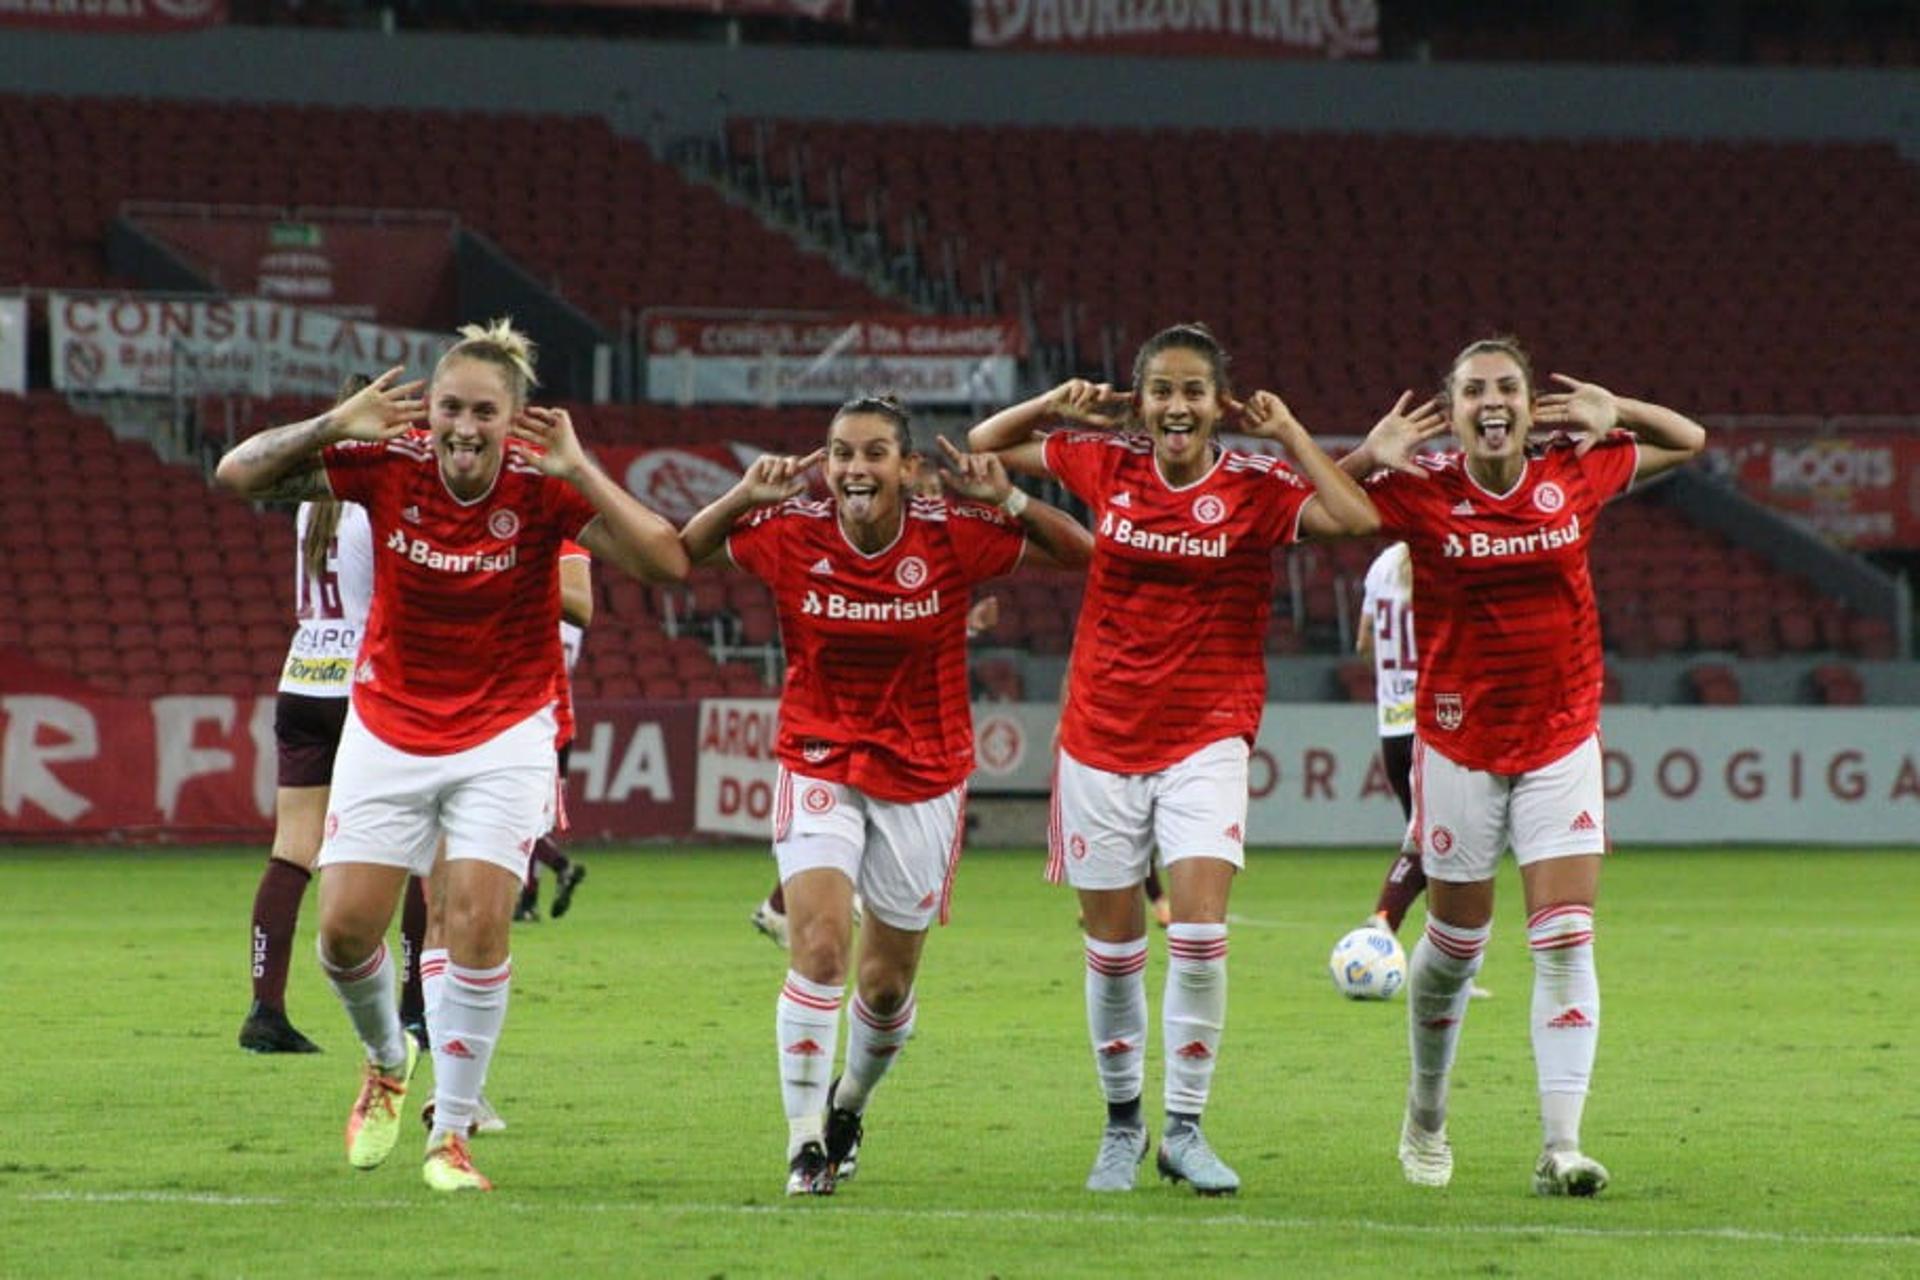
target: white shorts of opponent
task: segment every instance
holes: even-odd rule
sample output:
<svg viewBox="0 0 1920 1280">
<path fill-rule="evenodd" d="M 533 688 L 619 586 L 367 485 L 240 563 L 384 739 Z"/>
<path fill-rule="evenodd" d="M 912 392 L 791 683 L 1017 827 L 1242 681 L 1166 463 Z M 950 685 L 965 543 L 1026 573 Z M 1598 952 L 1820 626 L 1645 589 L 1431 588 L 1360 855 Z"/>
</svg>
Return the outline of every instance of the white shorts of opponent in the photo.
<svg viewBox="0 0 1920 1280">
<path fill-rule="evenodd" d="M 949 916 L 954 876 L 962 851 L 966 789 L 964 784 L 942 795 L 918 802 L 893 802 L 873 797 L 845 784 L 792 773 L 782 767 L 777 778 L 773 815 L 773 847 L 782 884 L 802 871 L 827 868 L 842 872 L 862 897 L 866 911 L 893 928 L 909 932 L 925 931 L 937 917 L 944 924 Z"/>
<path fill-rule="evenodd" d="M 1163 866 L 1191 856 L 1214 857 L 1244 867 L 1244 835 L 1248 802 L 1248 744 L 1240 737 L 1213 742 L 1163 770 L 1144 774 L 1115 773 L 1084 764 L 1063 751 L 1058 751 L 1049 834 L 1048 880 L 1090 890 L 1125 889 L 1144 881 L 1157 845 Z"/>
<path fill-rule="evenodd" d="M 1428 878 L 1461 883 L 1493 879 L 1500 855 L 1510 846 L 1519 865 L 1555 858 L 1606 852 L 1603 757 L 1597 734 L 1561 758 L 1524 774 L 1508 775 L 1475 771 L 1451 760 L 1421 738 L 1415 741 L 1412 770 L 1413 816 L 1409 832 Z"/>
<path fill-rule="evenodd" d="M 441 834 L 446 834 L 448 860 L 479 859 L 524 877 L 534 842 L 552 828 L 556 799 L 555 716 L 550 705 L 477 746 L 445 756 L 414 755 L 387 744 L 367 729 L 355 712 L 348 711 L 335 764 L 324 841 L 317 864 L 370 863 L 404 868 L 417 876 L 430 874 Z"/>
</svg>

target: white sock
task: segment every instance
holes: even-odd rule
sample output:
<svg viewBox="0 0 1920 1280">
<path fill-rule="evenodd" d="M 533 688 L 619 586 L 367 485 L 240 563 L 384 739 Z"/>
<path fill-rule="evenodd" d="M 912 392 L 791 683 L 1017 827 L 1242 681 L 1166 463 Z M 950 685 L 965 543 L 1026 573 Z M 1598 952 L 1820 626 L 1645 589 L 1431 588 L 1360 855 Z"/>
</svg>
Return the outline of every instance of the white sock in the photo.
<svg viewBox="0 0 1920 1280">
<path fill-rule="evenodd" d="M 511 959 L 489 969 L 470 969 L 448 962 L 438 1000 L 426 1004 L 435 1075 L 435 1109 L 431 1142 L 438 1142 L 444 1134 L 467 1135 L 506 1016 L 510 984 Z"/>
<path fill-rule="evenodd" d="M 407 1060 L 404 1036 L 399 1017 L 395 972 L 388 947 L 383 940 L 373 955 L 357 965 L 337 968 L 329 964 L 323 951 L 320 956 L 321 966 L 336 993 L 365 1049 L 369 1061 L 386 1068 L 402 1068 Z"/>
<path fill-rule="evenodd" d="M 1597 1047 L 1600 1001 L 1593 951 L 1592 909 L 1579 904 L 1546 907 L 1528 919 L 1528 936 L 1535 969 L 1531 1024 L 1541 1102 L 1540 1107 L 1545 1148 L 1556 1150 L 1578 1150 L 1580 1143 L 1580 1125 Z"/>
<path fill-rule="evenodd" d="M 832 1101 L 835 1106 L 858 1113 L 863 1112 L 872 1089 L 879 1083 L 914 1032 L 917 1009 L 916 994 L 909 990 L 902 1005 L 892 1014 L 882 1015 L 874 1012 L 857 992 L 852 1000 L 847 1021 L 849 1041 L 844 1072 Z"/>
<path fill-rule="evenodd" d="M 1144 1089 L 1144 1062 L 1148 1036 L 1148 1011 L 1144 971 L 1148 957 L 1148 940 L 1145 936 L 1124 942 L 1103 942 L 1090 937 L 1085 938 L 1085 1002 L 1094 1062 L 1106 1103 L 1122 1104 L 1139 1100 Z"/>
<path fill-rule="evenodd" d="M 1171 1113 L 1197 1116 L 1206 1106 L 1224 1024 L 1227 1001 L 1227 926 L 1223 924 L 1174 923 L 1167 928 L 1169 964 L 1163 1003 L 1163 1025 L 1165 1065 L 1165 1109 Z"/>
<path fill-rule="evenodd" d="M 776 1005 L 776 1032 L 781 1078 L 782 1099 L 789 1125 L 788 1159 L 792 1158 L 806 1142 L 823 1142 L 825 1110 L 837 1046 L 840 1005 L 845 986 L 815 983 L 789 969 Z"/>
<path fill-rule="evenodd" d="M 1409 1031 L 1412 1067 L 1408 1107 L 1415 1124 L 1431 1132 L 1443 1128 L 1447 1116 L 1449 1081 L 1461 1027 L 1470 1001 L 1472 978 L 1479 972 L 1491 925 L 1475 929 L 1445 924 L 1429 917 L 1425 931 L 1414 949 L 1409 972 Z"/>
<path fill-rule="evenodd" d="M 429 1031 L 430 1044 L 436 1012 L 443 995 L 449 958 L 448 950 L 443 947 L 422 949 L 420 960 L 420 973 L 423 1016 Z"/>
</svg>

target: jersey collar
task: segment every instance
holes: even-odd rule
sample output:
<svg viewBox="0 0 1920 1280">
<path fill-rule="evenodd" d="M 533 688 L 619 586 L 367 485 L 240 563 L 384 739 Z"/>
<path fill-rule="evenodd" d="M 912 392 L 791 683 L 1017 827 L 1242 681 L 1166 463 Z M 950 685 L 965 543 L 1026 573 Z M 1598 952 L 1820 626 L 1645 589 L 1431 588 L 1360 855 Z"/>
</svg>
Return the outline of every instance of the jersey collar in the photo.
<svg viewBox="0 0 1920 1280">
<path fill-rule="evenodd" d="M 1184 492 L 1195 488 L 1205 483 L 1223 464 L 1227 455 L 1227 450 L 1214 444 L 1215 454 L 1213 464 L 1193 481 L 1183 485 L 1175 485 L 1167 480 L 1160 467 L 1157 452 L 1149 452 L 1149 460 L 1154 476 L 1165 489 L 1172 493 Z"/>
<path fill-rule="evenodd" d="M 1523 455 L 1523 467 L 1514 484 L 1508 491 L 1501 493 L 1489 489 L 1479 481 L 1472 472 L 1467 459 L 1463 453 L 1461 469 L 1464 475 L 1475 488 L 1490 498 L 1499 501 L 1505 501 L 1515 496 L 1525 485 L 1530 475 L 1532 458 Z"/>
</svg>

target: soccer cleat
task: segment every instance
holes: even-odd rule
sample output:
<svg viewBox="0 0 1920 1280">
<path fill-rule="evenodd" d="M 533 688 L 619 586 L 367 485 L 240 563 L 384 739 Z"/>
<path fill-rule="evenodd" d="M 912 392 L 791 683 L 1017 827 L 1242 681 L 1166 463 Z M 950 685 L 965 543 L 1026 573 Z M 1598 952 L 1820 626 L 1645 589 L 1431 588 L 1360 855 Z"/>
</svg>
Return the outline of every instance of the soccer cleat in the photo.
<svg viewBox="0 0 1920 1280">
<path fill-rule="evenodd" d="M 833 1194 L 836 1180 L 833 1166 L 819 1142 L 808 1142 L 791 1158 L 786 1189 L 787 1196 L 815 1195 L 824 1196 Z"/>
<path fill-rule="evenodd" d="M 827 1160 L 832 1167 L 836 1184 L 851 1180 L 857 1171 L 859 1149 L 863 1134 L 862 1118 L 859 1113 L 833 1106 L 832 1100 L 840 1081 L 836 1078 L 829 1090 L 829 1109 L 825 1124 L 825 1149 Z"/>
<path fill-rule="evenodd" d="M 1547 1150 L 1542 1153 L 1533 1173 L 1533 1189 L 1536 1195 L 1555 1196 L 1591 1197 L 1605 1189 L 1609 1182 L 1609 1175 L 1605 1167 L 1576 1150 Z"/>
<path fill-rule="evenodd" d="M 401 1108 L 410 1078 L 419 1058 L 418 1047 L 410 1036 L 402 1036 L 406 1049 L 406 1060 L 397 1075 L 369 1061 L 365 1066 L 362 1087 L 346 1125 L 345 1138 L 349 1162 L 353 1167 L 365 1170 L 377 1168 L 390 1154 L 399 1133 Z"/>
<path fill-rule="evenodd" d="M 1156 1159 L 1159 1176 L 1176 1183 L 1186 1182 L 1199 1194 L 1205 1196 L 1231 1195 L 1240 1188 L 1240 1177 L 1214 1153 L 1198 1125 L 1186 1125 L 1163 1134 Z"/>
<path fill-rule="evenodd" d="M 465 1138 L 448 1133 L 438 1144 L 430 1146 L 422 1166 L 422 1179 L 430 1189 L 443 1192 L 493 1191 L 492 1183 L 473 1167 Z"/>
<path fill-rule="evenodd" d="M 1449 1184 L 1453 1169 L 1453 1156 L 1444 1125 L 1438 1131 L 1429 1131 L 1418 1126 L 1409 1115 L 1404 1118 L 1398 1153 L 1406 1181 L 1417 1186 L 1444 1187 Z"/>
<path fill-rule="evenodd" d="M 788 948 L 788 924 L 786 915 L 773 909 L 768 901 L 763 900 L 750 917 L 750 922 L 756 929 L 783 949 Z"/>
<path fill-rule="evenodd" d="M 1086 1189 L 1095 1192 L 1129 1191 L 1135 1188 L 1138 1166 L 1143 1162 L 1150 1143 L 1145 1128 L 1110 1124 L 1104 1128 L 1098 1152 L 1086 1182 Z"/>
<path fill-rule="evenodd" d="M 568 864 L 567 868 L 556 877 L 557 884 L 556 891 L 549 913 L 552 920 L 562 918 L 570 908 L 572 897 L 577 886 L 586 878 L 588 868 L 576 861 Z"/>
<path fill-rule="evenodd" d="M 537 906 L 537 891 L 523 891 L 518 900 L 512 917 L 513 923 L 538 923 L 542 919 Z"/>
<path fill-rule="evenodd" d="M 255 1053 L 321 1053 L 320 1047 L 292 1026 L 283 1011 L 254 1001 L 238 1035 L 238 1044 L 242 1049 Z"/>
</svg>

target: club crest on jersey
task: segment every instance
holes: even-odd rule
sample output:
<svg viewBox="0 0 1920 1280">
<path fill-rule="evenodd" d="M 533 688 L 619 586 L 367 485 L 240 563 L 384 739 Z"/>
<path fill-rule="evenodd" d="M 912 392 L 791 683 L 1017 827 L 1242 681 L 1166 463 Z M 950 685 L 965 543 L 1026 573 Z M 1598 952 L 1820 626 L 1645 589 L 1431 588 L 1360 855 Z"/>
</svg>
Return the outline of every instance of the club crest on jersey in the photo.
<svg viewBox="0 0 1920 1280">
<path fill-rule="evenodd" d="M 1077 861 L 1082 860 L 1087 856 L 1087 844 L 1083 836 L 1077 832 L 1070 836 L 1068 844 L 1068 851 L 1071 857 Z"/>
<path fill-rule="evenodd" d="M 815 784 L 807 788 L 801 799 L 802 807 L 810 814 L 818 816 L 830 812 L 835 806 L 836 800 L 833 791 L 825 785 Z"/>
<path fill-rule="evenodd" d="M 907 556 L 898 563 L 895 570 L 896 581 L 902 587 L 910 590 L 921 586 L 927 579 L 928 569 L 925 561 L 918 556 Z"/>
<path fill-rule="evenodd" d="M 1196 498 L 1192 506 L 1192 516 L 1201 523 L 1211 525 L 1219 524 L 1227 518 L 1228 510 L 1224 501 L 1215 494 L 1204 494 Z"/>
<path fill-rule="evenodd" d="M 497 509 L 488 517 L 488 527 L 493 536 L 502 539 L 512 538 L 520 530 L 521 524 L 520 517 L 512 509 Z"/>
<path fill-rule="evenodd" d="M 1437 826 L 1432 829 L 1429 839 L 1429 846 L 1436 855 L 1443 856 L 1450 852 L 1454 844 L 1454 837 L 1450 829 L 1444 826 Z"/>
<path fill-rule="evenodd" d="M 1556 482 L 1546 481 L 1537 486 L 1533 491 L 1532 500 L 1536 508 L 1546 514 L 1556 513 L 1564 507 L 1566 501 L 1564 492 Z"/>
<path fill-rule="evenodd" d="M 1436 722 L 1440 728 L 1450 731 L 1459 729 L 1464 719 L 1464 708 L 1462 696 L 1456 693 L 1437 693 L 1435 697 L 1435 712 Z"/>
</svg>

